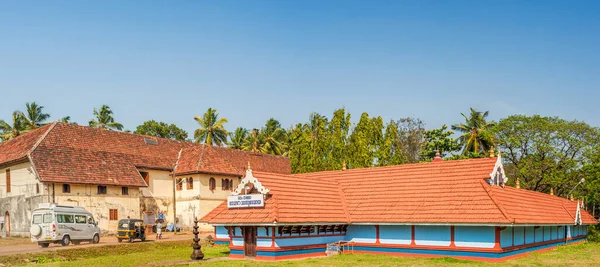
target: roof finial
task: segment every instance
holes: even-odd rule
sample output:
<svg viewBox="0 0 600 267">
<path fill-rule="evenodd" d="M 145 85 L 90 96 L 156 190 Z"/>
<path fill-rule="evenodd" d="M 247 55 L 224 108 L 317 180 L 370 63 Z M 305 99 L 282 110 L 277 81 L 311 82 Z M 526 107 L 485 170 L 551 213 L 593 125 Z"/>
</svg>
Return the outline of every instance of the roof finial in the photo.
<svg viewBox="0 0 600 267">
<path fill-rule="evenodd" d="M 518 189 L 520 189 L 520 181 L 518 177 L 516 180 L 516 186 L 514 186 Z"/>
<path fill-rule="evenodd" d="M 550 195 L 554 195 L 554 191 L 553 188 L 550 188 Z"/>
<path fill-rule="evenodd" d="M 251 171 L 250 161 L 248 161 L 248 165 L 247 170 L 250 171 Z"/>
<path fill-rule="evenodd" d="M 346 170 L 347 168 L 347 166 L 345 160 L 342 162 L 342 170 Z"/>
<path fill-rule="evenodd" d="M 495 153 L 494 148 L 492 145 L 489 152 L 489 157 L 492 158 L 496 157 L 495 156 L 494 151 Z"/>
<path fill-rule="evenodd" d="M 433 158 L 433 162 L 439 162 L 443 161 L 443 160 L 440 155 L 439 149 L 436 149 L 435 157 Z"/>
</svg>

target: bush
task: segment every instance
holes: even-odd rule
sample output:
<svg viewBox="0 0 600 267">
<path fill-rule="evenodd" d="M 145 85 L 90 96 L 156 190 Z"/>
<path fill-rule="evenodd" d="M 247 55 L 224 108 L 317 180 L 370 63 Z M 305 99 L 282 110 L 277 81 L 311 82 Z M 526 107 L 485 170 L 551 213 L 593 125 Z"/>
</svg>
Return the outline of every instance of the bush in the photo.
<svg viewBox="0 0 600 267">
<path fill-rule="evenodd" d="M 600 224 L 596 224 L 598 225 L 593 225 L 588 227 L 588 233 L 587 237 L 589 242 L 600 242 Z"/>
</svg>

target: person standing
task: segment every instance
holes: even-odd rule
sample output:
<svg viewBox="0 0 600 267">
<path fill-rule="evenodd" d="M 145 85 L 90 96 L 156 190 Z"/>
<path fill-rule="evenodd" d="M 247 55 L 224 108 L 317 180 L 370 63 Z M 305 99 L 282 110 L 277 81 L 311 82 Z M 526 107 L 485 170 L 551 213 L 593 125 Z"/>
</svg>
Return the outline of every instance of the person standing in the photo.
<svg viewBox="0 0 600 267">
<path fill-rule="evenodd" d="M 157 235 L 156 238 L 157 240 L 162 238 L 162 224 L 160 220 L 159 220 L 156 225 L 156 231 Z"/>
</svg>

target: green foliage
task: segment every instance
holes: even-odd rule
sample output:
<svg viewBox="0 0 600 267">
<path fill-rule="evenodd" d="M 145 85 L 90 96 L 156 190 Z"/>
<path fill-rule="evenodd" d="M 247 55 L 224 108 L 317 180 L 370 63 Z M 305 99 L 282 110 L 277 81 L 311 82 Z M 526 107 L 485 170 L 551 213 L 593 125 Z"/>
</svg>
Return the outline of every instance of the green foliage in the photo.
<svg viewBox="0 0 600 267">
<path fill-rule="evenodd" d="M 89 121 L 89 126 L 94 128 L 105 129 L 112 129 L 121 131 L 123 129 L 123 125 L 114 121 L 113 112 L 108 105 L 103 105 L 98 109 L 94 108 L 93 115 L 94 113 L 95 118 Z"/>
<path fill-rule="evenodd" d="M 342 169 L 343 165 L 348 162 L 349 157 L 346 152 L 348 144 L 348 135 L 350 130 L 351 124 L 350 120 L 351 118 L 350 114 L 343 108 L 334 111 L 333 116 L 327 127 L 328 136 L 327 140 L 329 151 L 327 152 L 326 169 L 331 170 L 338 170 Z"/>
<path fill-rule="evenodd" d="M 399 138 L 399 131 L 397 122 L 391 121 L 386 125 L 385 132 L 383 140 L 378 148 L 377 155 L 378 158 L 377 163 L 378 166 L 384 166 L 401 164 L 404 160 L 402 149 L 402 144 Z"/>
<path fill-rule="evenodd" d="M 229 134 L 229 140 L 230 140 L 227 144 L 228 148 L 238 149 L 242 149 L 244 141 L 248 135 L 248 130 L 242 127 L 238 127 L 235 131 Z"/>
<path fill-rule="evenodd" d="M 136 134 L 141 134 L 159 137 L 163 138 L 167 138 L 180 141 L 184 141 L 188 138 L 188 133 L 184 130 L 178 127 L 174 124 L 168 124 L 164 122 L 157 122 L 153 120 L 148 120 L 150 121 L 146 121 L 141 125 L 137 126 L 134 132 Z"/>
<path fill-rule="evenodd" d="M 16 137 L 26 132 L 26 126 L 22 115 L 19 111 L 15 111 L 12 115 L 12 122 L 10 123 L 0 119 L 0 138 L 2 141 L 6 141 Z"/>
<path fill-rule="evenodd" d="M 592 127 L 585 123 L 577 121 L 568 121 L 555 117 L 514 115 L 502 120 L 492 129 L 496 136 L 496 143 L 501 151 L 503 158 L 509 163 L 505 166 L 507 176 L 520 179 L 521 186 L 530 190 L 548 192 L 554 187 L 556 195 L 566 197 L 569 192 L 580 180 L 595 172 L 593 167 L 582 168 L 592 163 L 589 156 L 593 147 L 598 141 L 600 135 L 598 129 Z M 575 196 L 583 196 L 586 186 L 581 186 L 575 192 Z M 513 183 L 515 179 L 511 179 Z"/>
<path fill-rule="evenodd" d="M 406 117 L 400 119 L 396 122 L 398 126 L 399 132 L 399 141 L 401 145 L 402 151 L 402 155 L 403 159 L 402 163 L 414 163 L 420 161 L 420 152 L 422 148 L 424 140 L 424 135 L 425 131 L 424 124 L 419 118 Z"/>
<path fill-rule="evenodd" d="M 262 144 L 260 150 L 263 153 L 275 155 L 280 155 L 284 154 L 285 150 L 285 138 L 286 132 L 281 126 L 279 122 L 273 118 L 270 118 L 260 132 L 260 135 L 262 135 Z"/>
<path fill-rule="evenodd" d="M 425 141 L 423 145 L 422 149 L 420 153 L 421 157 L 421 160 L 428 161 L 432 160 L 435 156 L 436 152 L 440 151 L 439 152 L 441 157 L 446 157 L 450 153 L 459 151 L 461 147 L 459 143 L 458 139 L 450 137 L 455 133 L 451 130 L 447 130 L 447 126 L 445 124 L 440 128 L 432 129 L 425 132 Z"/>
<path fill-rule="evenodd" d="M 463 148 L 463 155 L 468 155 L 473 153 L 478 154 L 487 154 L 490 149 L 494 146 L 494 141 L 493 134 L 489 132 L 490 128 L 494 126 L 495 122 L 487 122 L 486 119 L 488 115 L 488 111 L 480 112 L 470 107 L 471 114 L 467 116 L 463 113 L 460 114 L 465 118 L 465 123 L 452 125 L 452 129 L 463 134 L 459 138 L 460 143 Z"/>
<path fill-rule="evenodd" d="M 43 125 L 46 120 L 49 119 L 50 115 L 43 112 L 43 106 L 37 105 L 35 101 L 31 103 L 26 103 L 26 112 L 20 114 L 23 118 L 23 122 L 27 130 L 32 130 L 37 128 Z"/>
<path fill-rule="evenodd" d="M 251 133 L 246 137 L 242 146 L 242 149 L 246 151 L 255 152 L 261 152 L 261 148 L 264 142 L 263 136 L 260 133 L 259 129 L 253 129 Z"/>
<path fill-rule="evenodd" d="M 228 122 L 226 118 L 218 118 L 218 114 L 216 109 L 209 108 L 203 115 L 202 117 L 196 115 L 194 118 L 200 126 L 194 133 L 194 138 L 197 143 L 205 142 L 205 144 L 221 146 L 227 142 L 228 132 L 224 129 L 224 124 Z"/>
<path fill-rule="evenodd" d="M 349 141 L 348 151 L 350 155 L 348 165 L 352 168 L 361 168 L 373 166 L 376 162 L 379 146 L 383 140 L 383 123 L 381 117 L 370 118 L 367 113 L 363 113 L 358 123 L 350 135 Z"/>
</svg>

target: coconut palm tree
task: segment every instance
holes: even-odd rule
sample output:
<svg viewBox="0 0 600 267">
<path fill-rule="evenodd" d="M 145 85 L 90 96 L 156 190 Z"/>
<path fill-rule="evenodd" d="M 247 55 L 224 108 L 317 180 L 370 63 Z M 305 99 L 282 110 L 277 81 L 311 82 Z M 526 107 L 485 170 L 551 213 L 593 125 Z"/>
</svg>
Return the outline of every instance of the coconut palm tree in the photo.
<svg viewBox="0 0 600 267">
<path fill-rule="evenodd" d="M 224 124 L 228 122 L 226 118 L 218 118 L 218 114 L 216 109 L 209 108 L 203 115 L 202 117 L 196 115 L 194 118 L 200 126 L 194 133 L 194 138 L 197 143 L 205 142 L 205 144 L 221 146 L 227 142 L 228 132 L 224 128 Z"/>
<path fill-rule="evenodd" d="M 463 148 L 463 154 L 466 155 L 470 153 L 481 154 L 486 154 L 494 146 L 493 136 L 489 131 L 491 127 L 496 124 L 493 122 L 487 122 L 486 119 L 488 115 L 488 111 L 480 112 L 470 107 L 471 114 L 467 116 L 463 113 L 460 114 L 465 118 L 465 123 L 452 125 L 452 129 L 463 134 L 458 138 Z"/>
<path fill-rule="evenodd" d="M 277 155 L 282 155 L 284 151 L 284 144 L 283 144 L 285 136 L 285 130 L 281 126 L 279 122 L 273 118 L 270 118 L 266 123 L 265 127 L 261 131 L 263 141 L 261 149 L 260 149 L 263 153 Z"/>
<path fill-rule="evenodd" d="M 89 126 L 94 128 L 105 129 L 112 129 L 121 130 L 123 129 L 123 125 L 119 123 L 115 122 L 112 111 L 109 106 L 103 105 L 98 109 L 94 108 L 94 113 L 95 119 L 93 119 L 89 122 Z"/>
<path fill-rule="evenodd" d="M 71 122 L 71 118 L 70 116 L 66 116 L 62 118 L 61 118 L 60 122 L 71 124 L 77 125 L 77 123 L 72 121 Z"/>
<path fill-rule="evenodd" d="M 18 111 L 14 111 L 12 115 L 12 125 L 3 120 L 0 120 L 0 138 L 2 141 L 6 141 L 16 137 L 27 131 L 24 122 L 22 113 Z"/>
<path fill-rule="evenodd" d="M 31 103 L 26 103 L 26 113 L 19 112 L 23 118 L 23 123 L 27 130 L 32 130 L 37 128 L 43 125 L 44 123 L 50 116 L 49 114 L 43 112 L 43 106 L 36 104 L 36 101 Z"/>
<path fill-rule="evenodd" d="M 245 140 L 248 134 L 248 130 L 242 127 L 238 127 L 234 132 L 230 133 L 229 137 L 230 141 L 227 144 L 229 148 L 238 149 L 242 149 L 244 140 Z"/>
<path fill-rule="evenodd" d="M 242 147 L 242 149 L 246 151 L 257 152 L 262 152 L 262 148 L 264 143 L 264 136 L 260 134 L 259 130 L 257 129 L 253 129 L 252 133 L 247 136 Z"/>
</svg>

